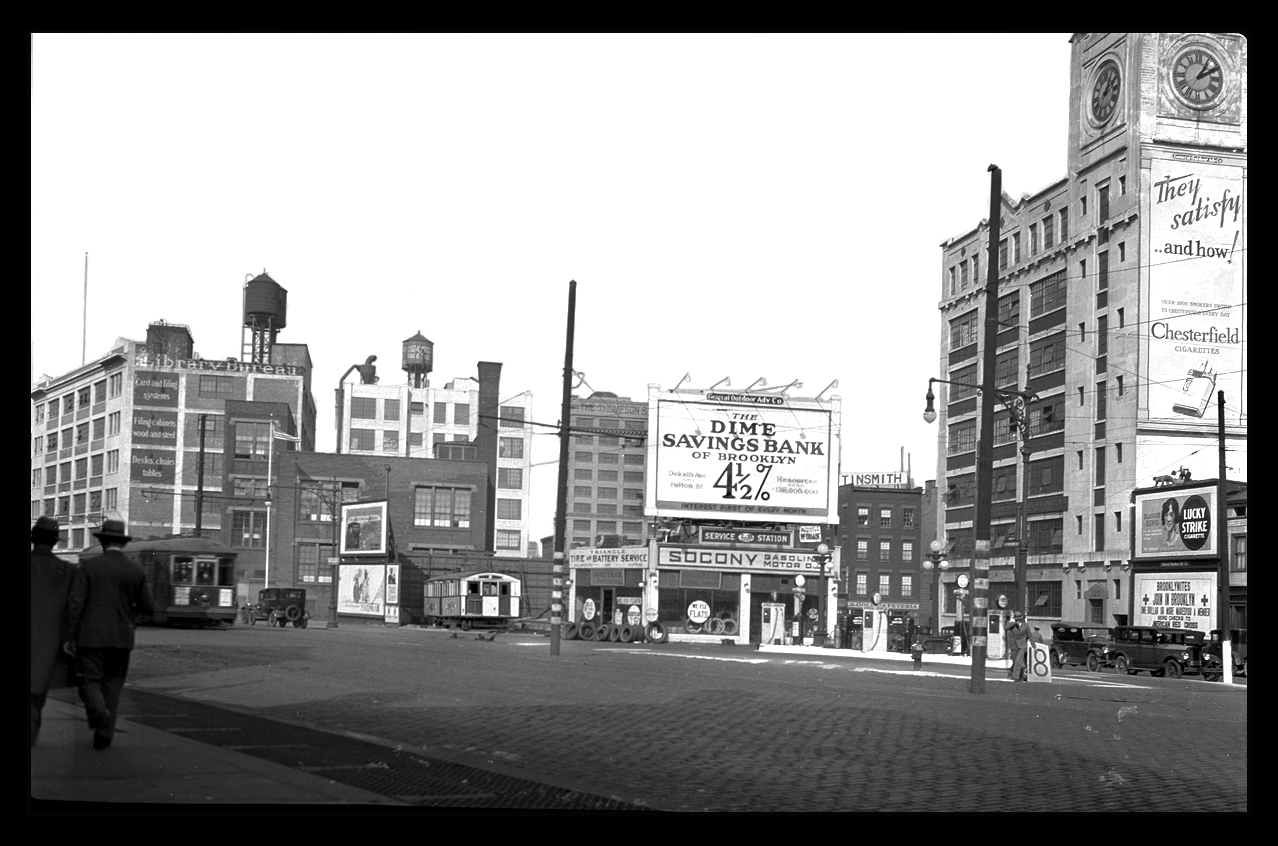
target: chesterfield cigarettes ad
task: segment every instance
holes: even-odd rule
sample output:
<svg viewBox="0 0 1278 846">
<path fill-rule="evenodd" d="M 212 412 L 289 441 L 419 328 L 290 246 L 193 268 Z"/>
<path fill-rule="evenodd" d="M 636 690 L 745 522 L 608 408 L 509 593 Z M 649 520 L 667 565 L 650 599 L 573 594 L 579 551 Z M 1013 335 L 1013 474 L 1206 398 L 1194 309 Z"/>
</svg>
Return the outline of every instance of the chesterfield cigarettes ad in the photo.
<svg viewBox="0 0 1278 846">
<path fill-rule="evenodd" d="M 1202 156 L 1175 155 L 1152 160 L 1148 195 L 1150 227 L 1149 320 L 1141 323 L 1148 337 L 1147 376 L 1150 419 L 1215 421 L 1216 391 L 1225 392 L 1228 413 L 1244 420 L 1246 399 L 1242 389 L 1246 324 L 1244 320 L 1246 243 L 1243 167 L 1201 162 Z M 1110 270 L 1121 281 L 1123 264 L 1115 264 L 1116 252 L 1111 246 Z"/>
<path fill-rule="evenodd" d="M 836 522 L 840 399 L 823 402 L 777 395 L 716 392 L 664 392 L 652 385 L 649 397 L 649 433 L 646 514 L 661 516 L 767 522 Z"/>
</svg>

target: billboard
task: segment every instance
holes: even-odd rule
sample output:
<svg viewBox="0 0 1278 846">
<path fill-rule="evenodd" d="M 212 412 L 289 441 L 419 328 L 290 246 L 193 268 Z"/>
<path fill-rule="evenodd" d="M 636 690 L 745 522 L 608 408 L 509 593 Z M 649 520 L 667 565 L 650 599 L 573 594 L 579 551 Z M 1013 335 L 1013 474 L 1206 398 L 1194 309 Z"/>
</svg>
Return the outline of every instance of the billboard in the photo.
<svg viewBox="0 0 1278 846">
<path fill-rule="evenodd" d="M 342 505 L 342 528 L 340 536 L 340 555 L 365 555 L 387 557 L 387 501 L 351 503 Z"/>
<path fill-rule="evenodd" d="M 1246 323 L 1244 319 L 1246 250 L 1244 166 L 1226 164 L 1220 157 L 1171 152 L 1151 159 L 1146 212 L 1150 223 L 1147 318 L 1143 322 L 1146 348 L 1144 382 L 1148 389 L 1147 410 L 1149 419 L 1185 422 L 1214 422 L 1215 392 L 1224 390 L 1227 406 L 1236 416 L 1232 422 L 1245 421 L 1246 403 L 1244 388 Z"/>
<path fill-rule="evenodd" d="M 825 402 L 773 394 L 684 391 L 662 391 L 655 385 L 649 387 L 648 462 L 645 505 L 646 515 L 739 521 L 837 523 L 840 401 L 836 396 Z"/>
<path fill-rule="evenodd" d="M 1216 627 L 1217 575 L 1213 572 L 1169 572 L 1162 573 L 1146 573 L 1133 575 L 1134 605 L 1133 625 L 1162 627 L 1207 632 Z"/>
<path fill-rule="evenodd" d="M 382 563 L 341 564 L 340 568 L 338 594 L 338 610 L 340 614 L 384 617 L 386 600 L 385 591 L 385 578 L 387 566 Z"/>
<path fill-rule="evenodd" d="M 132 412 L 132 439 L 135 444 L 154 444 L 172 446 L 176 445 L 178 421 L 178 413 L 173 411 L 145 410 L 139 409 Z"/>
<path fill-rule="evenodd" d="M 150 484 L 173 485 L 175 481 L 175 472 L 177 453 L 172 451 L 134 448 L 130 456 L 130 480 L 134 482 L 144 482 Z"/>
<path fill-rule="evenodd" d="M 646 568 L 648 564 L 648 548 L 644 546 L 631 546 L 633 547 L 593 548 L 584 547 L 571 549 L 568 553 L 568 563 L 571 568 L 592 568 L 633 567 Z"/>
<path fill-rule="evenodd" d="M 176 408 L 178 404 L 179 384 L 176 376 L 152 371 L 136 370 L 134 376 L 133 402 L 135 406 L 155 406 Z"/>
<path fill-rule="evenodd" d="M 1217 491 L 1214 484 L 1210 486 L 1194 487 L 1170 486 L 1135 495 L 1135 546 L 1133 560 L 1174 558 L 1178 559 L 1217 558 Z"/>
</svg>

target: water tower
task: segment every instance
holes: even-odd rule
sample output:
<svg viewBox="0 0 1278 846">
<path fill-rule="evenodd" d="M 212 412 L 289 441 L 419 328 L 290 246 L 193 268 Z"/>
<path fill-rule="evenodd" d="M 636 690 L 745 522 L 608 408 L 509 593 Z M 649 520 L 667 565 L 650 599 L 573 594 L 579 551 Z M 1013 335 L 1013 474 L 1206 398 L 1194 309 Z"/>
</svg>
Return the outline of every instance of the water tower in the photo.
<svg viewBox="0 0 1278 846">
<path fill-rule="evenodd" d="M 275 342 L 278 331 L 286 326 L 286 311 L 287 291 L 271 278 L 264 269 L 263 273 L 245 282 L 243 293 L 242 361 L 258 364 L 270 364 L 271 348 Z"/>
<path fill-rule="evenodd" d="M 402 343 L 403 348 L 402 369 L 409 374 L 410 385 L 415 388 L 424 388 L 427 384 L 427 377 L 433 368 L 433 343 L 419 332 Z"/>
</svg>

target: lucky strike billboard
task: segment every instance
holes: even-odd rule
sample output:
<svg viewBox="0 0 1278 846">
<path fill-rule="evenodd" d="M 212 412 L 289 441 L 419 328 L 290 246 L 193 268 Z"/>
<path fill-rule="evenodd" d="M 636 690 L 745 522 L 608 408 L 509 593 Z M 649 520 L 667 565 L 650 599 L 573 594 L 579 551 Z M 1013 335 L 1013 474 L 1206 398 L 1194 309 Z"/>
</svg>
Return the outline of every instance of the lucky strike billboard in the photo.
<svg viewBox="0 0 1278 846">
<path fill-rule="evenodd" d="M 825 402 L 768 394 L 662 390 L 654 384 L 649 391 L 648 466 L 645 509 L 647 515 L 740 521 L 833 523 L 837 521 L 837 478 L 839 455 L 840 401 L 836 396 Z"/>
<path fill-rule="evenodd" d="M 1148 352 L 1144 358 L 1150 420 L 1215 422 L 1216 391 L 1224 390 L 1228 422 L 1245 421 L 1246 397 L 1243 391 L 1244 351 L 1246 325 L 1244 320 L 1246 249 L 1244 167 L 1225 164 L 1221 158 L 1185 153 L 1165 153 L 1152 159 L 1146 196 L 1150 250 L 1147 318 L 1142 321 Z"/>
<path fill-rule="evenodd" d="M 1217 492 L 1214 486 L 1194 488 L 1169 486 L 1158 491 L 1139 494 L 1135 497 L 1135 547 L 1133 559 L 1172 558 L 1184 559 L 1217 557 Z"/>
</svg>

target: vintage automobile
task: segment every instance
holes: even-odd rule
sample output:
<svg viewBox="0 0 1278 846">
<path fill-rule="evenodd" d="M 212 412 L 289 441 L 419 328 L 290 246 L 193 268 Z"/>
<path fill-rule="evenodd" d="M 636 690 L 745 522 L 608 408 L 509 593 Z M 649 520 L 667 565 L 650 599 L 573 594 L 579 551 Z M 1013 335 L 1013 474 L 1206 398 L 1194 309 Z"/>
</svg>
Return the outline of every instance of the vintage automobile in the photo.
<svg viewBox="0 0 1278 846">
<path fill-rule="evenodd" d="M 1054 667 L 1059 668 L 1066 666 L 1085 665 L 1089 671 L 1097 672 L 1101 667 L 1109 666 L 1110 658 L 1111 630 L 1101 624 L 1062 621 L 1051 624 L 1052 636 L 1050 643 L 1051 656 Z"/>
<path fill-rule="evenodd" d="M 269 625 L 283 627 L 290 623 L 299 628 L 307 627 L 309 614 L 306 610 L 306 589 L 290 588 L 269 588 L 260 590 L 257 604 L 249 604 L 241 609 L 241 619 L 246 624 L 253 625 L 260 620 L 267 621 Z"/>
<path fill-rule="evenodd" d="M 1204 679 L 1214 681 L 1222 678 L 1221 665 L 1220 630 L 1211 630 L 1203 648 L 1202 658 Z M 1230 629 L 1230 646 L 1234 675 L 1247 676 L 1247 629 Z"/>
<path fill-rule="evenodd" d="M 1152 675 L 1178 678 L 1184 675 L 1199 675 L 1202 667 L 1203 632 L 1142 626 L 1115 626 L 1109 658 L 1118 672 L 1134 675 L 1143 669 Z"/>
</svg>

